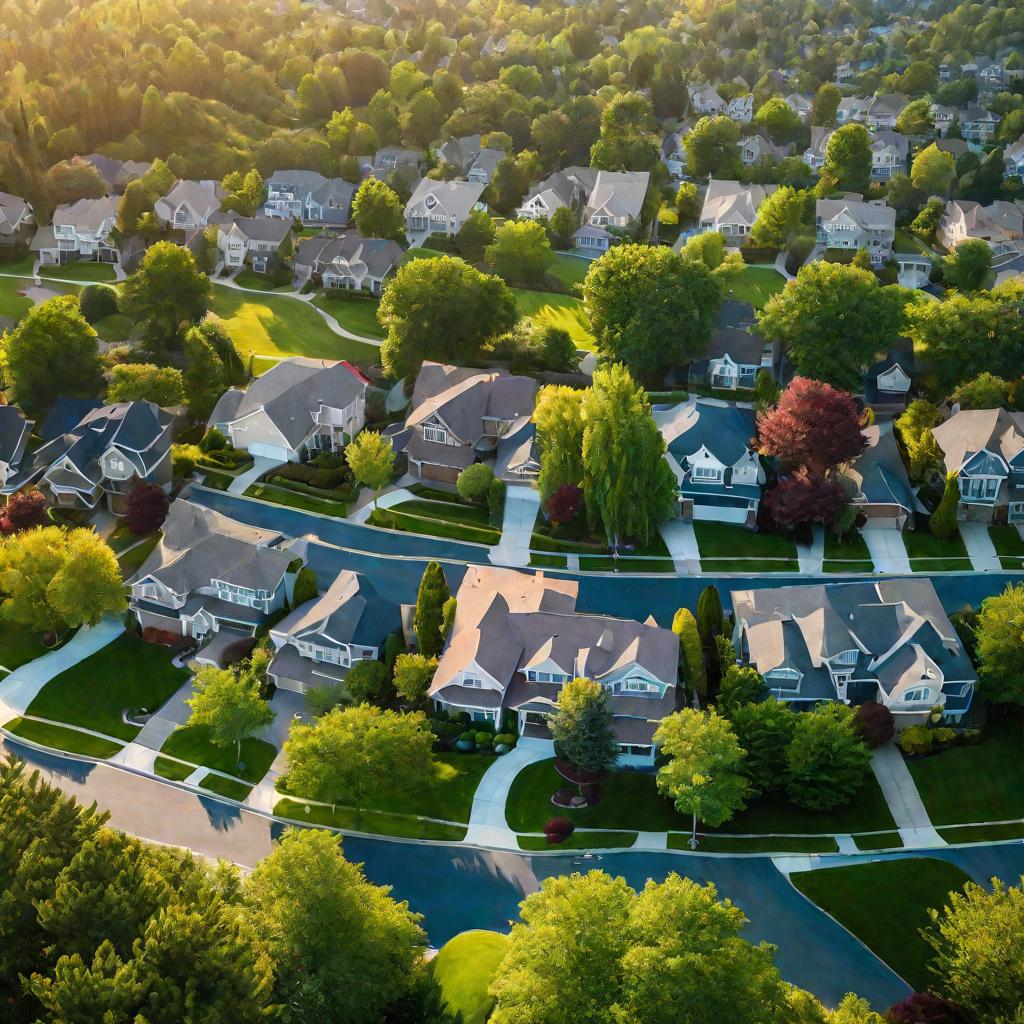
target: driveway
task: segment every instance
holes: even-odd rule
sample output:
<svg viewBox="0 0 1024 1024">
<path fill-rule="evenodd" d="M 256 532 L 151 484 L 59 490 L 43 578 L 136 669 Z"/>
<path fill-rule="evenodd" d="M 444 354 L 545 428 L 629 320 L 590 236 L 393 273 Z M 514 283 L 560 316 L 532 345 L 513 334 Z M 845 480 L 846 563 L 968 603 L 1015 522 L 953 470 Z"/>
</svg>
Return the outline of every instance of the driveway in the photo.
<svg viewBox="0 0 1024 1024">
<path fill-rule="evenodd" d="M 234 478 L 228 488 L 229 493 L 241 495 L 266 472 L 275 466 L 280 464 L 277 460 L 262 456 L 255 456 L 253 466 L 249 469 Z"/>
<path fill-rule="evenodd" d="M 491 549 L 490 560 L 496 564 L 519 566 L 529 565 L 531 539 L 540 506 L 539 493 L 533 487 L 518 485 L 514 485 L 507 488 L 504 508 L 501 540 L 500 544 Z"/>
<path fill-rule="evenodd" d="M 1000 572 L 1002 567 L 1000 560 L 996 552 L 989 532 L 988 525 L 983 523 L 961 523 L 958 528 L 963 539 L 974 570 L 978 572 Z"/>
<path fill-rule="evenodd" d="M 876 572 L 908 575 L 912 572 L 901 531 L 868 526 L 862 529 L 861 534 L 869 550 Z"/>
</svg>

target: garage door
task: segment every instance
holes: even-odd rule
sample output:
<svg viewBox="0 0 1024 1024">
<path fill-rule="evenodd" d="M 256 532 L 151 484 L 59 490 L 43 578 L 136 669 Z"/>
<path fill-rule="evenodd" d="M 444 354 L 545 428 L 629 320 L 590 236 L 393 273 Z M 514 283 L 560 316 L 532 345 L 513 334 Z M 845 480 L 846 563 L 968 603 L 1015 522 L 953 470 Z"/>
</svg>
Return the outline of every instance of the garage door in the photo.
<svg viewBox="0 0 1024 1024">
<path fill-rule="evenodd" d="M 281 463 L 289 461 L 298 461 L 296 454 L 288 449 L 283 447 L 264 443 L 254 443 L 247 448 L 249 454 L 254 457 L 264 457 L 275 461 Z"/>
<path fill-rule="evenodd" d="M 744 508 L 714 507 L 695 504 L 693 510 L 693 520 L 710 521 L 744 525 L 746 524 L 748 510 Z"/>
<path fill-rule="evenodd" d="M 459 475 L 459 470 L 455 468 L 428 464 L 424 463 L 421 468 L 421 478 L 425 480 L 432 480 L 455 483 Z"/>
</svg>

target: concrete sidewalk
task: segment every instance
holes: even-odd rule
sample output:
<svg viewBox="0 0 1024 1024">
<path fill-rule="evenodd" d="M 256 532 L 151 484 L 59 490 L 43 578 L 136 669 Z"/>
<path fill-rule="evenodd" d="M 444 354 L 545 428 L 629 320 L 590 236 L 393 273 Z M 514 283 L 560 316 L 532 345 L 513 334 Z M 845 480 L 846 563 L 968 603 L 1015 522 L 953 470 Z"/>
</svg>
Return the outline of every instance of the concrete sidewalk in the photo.
<svg viewBox="0 0 1024 1024">
<path fill-rule="evenodd" d="M 531 539 L 540 506 L 540 495 L 532 486 L 512 485 L 507 488 L 504 507 L 501 542 L 492 549 L 489 557 L 492 563 L 506 565 L 525 566 L 529 564 Z"/>
<path fill-rule="evenodd" d="M 261 476 L 270 469 L 279 464 L 277 460 L 262 456 L 255 456 L 253 466 L 233 479 L 228 488 L 229 493 L 243 495 L 245 490 Z"/>
<path fill-rule="evenodd" d="M 819 524 L 815 524 L 812 528 L 812 540 L 810 545 L 797 544 L 798 563 L 800 573 L 806 575 L 821 575 L 824 557 L 824 528 Z"/>
<path fill-rule="evenodd" d="M 947 845 L 934 828 L 912 777 L 899 750 L 892 741 L 872 751 L 871 766 L 906 847 L 943 847 Z"/>
</svg>

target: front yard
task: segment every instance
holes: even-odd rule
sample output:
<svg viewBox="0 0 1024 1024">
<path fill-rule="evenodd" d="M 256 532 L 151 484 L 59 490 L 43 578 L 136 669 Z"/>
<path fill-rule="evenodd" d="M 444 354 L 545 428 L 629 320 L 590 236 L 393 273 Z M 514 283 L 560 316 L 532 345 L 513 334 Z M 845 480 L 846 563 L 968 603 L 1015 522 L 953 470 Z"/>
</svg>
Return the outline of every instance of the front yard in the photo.
<svg viewBox="0 0 1024 1024">
<path fill-rule="evenodd" d="M 501 542 L 501 530 L 488 526 L 487 510 L 421 499 L 415 499 L 402 502 L 388 509 L 378 508 L 373 510 L 367 522 L 370 526 L 491 546 Z"/>
<path fill-rule="evenodd" d="M 6 621 L 0 621 L 0 672 L 10 672 L 24 664 L 46 653 L 40 634 L 12 624 Z"/>
<path fill-rule="evenodd" d="M 773 268 L 748 266 L 727 290 L 726 299 L 750 303 L 757 310 L 761 309 L 773 295 L 782 290 L 787 280 Z"/>
<path fill-rule="evenodd" d="M 525 317 L 539 327 L 552 326 L 566 330 L 578 348 L 592 351 L 595 344 L 593 334 L 581 300 L 573 296 L 561 293 L 513 288 L 513 293 Z"/>
<path fill-rule="evenodd" d="M 865 542 L 859 532 L 853 532 L 841 539 L 829 530 L 825 535 L 823 571 L 827 573 L 855 573 L 873 572 L 874 565 Z"/>
<path fill-rule="evenodd" d="M 112 264 L 89 261 L 79 261 L 56 266 L 46 266 L 40 267 L 39 276 L 44 279 L 50 278 L 61 279 L 91 283 L 101 282 L 106 283 L 115 281 L 116 277 Z"/>
<path fill-rule="evenodd" d="M 227 747 L 214 745 L 210 740 L 208 727 L 202 726 L 184 726 L 175 730 L 162 745 L 161 753 L 186 761 L 194 766 L 211 768 L 255 783 L 260 781 L 269 769 L 277 751 L 271 743 L 255 738 L 244 739 L 241 746 L 241 759 L 245 767 L 239 771 L 236 760 L 236 749 L 234 745 Z M 178 769 L 182 767 L 172 762 L 166 762 Z"/>
<path fill-rule="evenodd" d="M 925 524 L 923 528 L 903 531 L 903 539 L 910 561 L 912 572 L 968 571 L 973 568 L 964 543 L 958 532 L 948 539 L 941 539 L 934 536 Z"/>
<path fill-rule="evenodd" d="M 701 559 L 702 570 L 706 572 L 794 572 L 799 569 L 795 540 L 786 536 L 753 531 L 736 525 L 702 521 L 693 524 Z"/>
<path fill-rule="evenodd" d="M 344 327 L 356 334 L 374 338 L 383 338 L 386 332 L 381 327 L 376 316 L 379 300 L 374 297 L 357 295 L 341 290 L 318 293 L 312 300 L 314 305 L 331 315 Z"/>
<path fill-rule="evenodd" d="M 1024 569 L 1024 543 L 1016 527 L 1010 526 L 991 526 L 989 532 L 995 549 L 1000 558 L 1000 562 L 1003 569 L 1016 570 Z"/>
<path fill-rule="evenodd" d="M 0 282 L 0 317 L 4 317 L 14 320 L 19 320 L 33 305 L 33 301 L 22 294 L 25 289 L 32 286 L 30 281 L 6 277 L 1 277 Z"/>
<path fill-rule="evenodd" d="M 101 759 L 105 759 L 117 753 L 121 748 L 119 744 L 75 730 L 44 722 L 39 722 L 21 718 L 16 718 L 6 723 L 5 728 L 14 735 L 43 746 Z"/>
</svg>

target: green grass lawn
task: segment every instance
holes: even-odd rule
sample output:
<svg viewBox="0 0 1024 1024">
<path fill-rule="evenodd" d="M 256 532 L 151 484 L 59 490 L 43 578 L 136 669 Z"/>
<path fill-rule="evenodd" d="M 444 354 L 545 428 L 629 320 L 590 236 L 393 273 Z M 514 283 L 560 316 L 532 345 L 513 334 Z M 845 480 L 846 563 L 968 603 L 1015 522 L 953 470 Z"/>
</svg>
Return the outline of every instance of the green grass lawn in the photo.
<svg viewBox="0 0 1024 1024">
<path fill-rule="evenodd" d="M 21 294 L 25 289 L 31 285 L 30 281 L 14 278 L 0 277 L 0 316 L 18 320 L 33 306 L 32 300 Z"/>
<path fill-rule="evenodd" d="M 726 299 L 750 303 L 756 309 L 762 308 L 768 300 L 785 286 L 786 280 L 776 270 L 769 268 L 748 266 L 727 290 Z"/>
<path fill-rule="evenodd" d="M 576 297 L 559 293 L 516 288 L 512 290 L 524 315 L 539 326 L 555 326 L 568 332 L 578 348 L 593 350 L 594 342 L 589 321 L 584 310 L 582 301 Z"/>
<path fill-rule="evenodd" d="M 359 335 L 376 338 L 384 338 L 385 332 L 377 320 L 376 314 L 379 302 L 375 297 L 353 295 L 340 290 L 333 292 L 322 292 L 314 297 L 313 304 L 333 316 L 342 326 Z"/>
<path fill-rule="evenodd" d="M 895 234 L 893 249 L 894 253 L 920 254 L 931 255 L 926 246 L 922 241 L 911 234 L 905 228 L 897 228 Z"/>
<path fill-rule="evenodd" d="M 407 500 L 392 506 L 393 510 L 406 514 L 444 522 L 448 522 L 479 527 L 485 529 L 489 528 L 489 520 L 487 508 L 465 505 L 458 503 L 436 501 L 429 499 L 418 498 L 413 500 Z"/>
<path fill-rule="evenodd" d="M 561 843 L 550 844 L 545 836 L 517 836 L 519 849 L 530 851 L 546 851 L 600 849 L 621 849 L 633 847 L 638 833 L 629 831 L 595 832 L 577 831 Z"/>
<path fill-rule="evenodd" d="M 941 827 L 936 830 L 946 842 L 952 844 L 975 843 L 990 843 L 1024 838 L 1024 822 L 1002 824 L 966 826 Z"/>
<path fill-rule="evenodd" d="M 119 557 L 119 564 L 121 568 L 123 578 L 128 579 L 139 569 L 160 541 L 159 535 L 155 535 L 141 541 L 135 546 Z"/>
<path fill-rule="evenodd" d="M 567 287 L 577 284 L 582 284 L 593 262 L 588 259 L 560 253 L 555 253 L 553 261 L 546 272 Z"/>
<path fill-rule="evenodd" d="M 507 946 L 507 937 L 499 933 L 481 930 L 471 930 L 453 937 L 442 947 L 433 961 L 431 968 L 450 1012 L 460 1014 L 463 1024 L 485 1024 L 494 1006 L 494 999 L 487 995 L 488 988 L 499 967 Z"/>
<path fill-rule="evenodd" d="M 961 869 L 945 861 L 929 858 L 907 858 L 790 874 L 790 881 L 805 895 L 853 933 L 915 989 L 926 989 L 932 980 L 927 966 L 933 951 L 920 934 L 920 930 L 929 926 L 928 908 L 942 908 L 951 891 L 958 890 L 970 879 Z"/>
<path fill-rule="evenodd" d="M 995 549 L 1000 558 L 1002 569 L 1024 569 L 1024 543 L 1016 527 L 1010 526 L 991 526 L 989 532 Z"/>
<path fill-rule="evenodd" d="M 435 258 L 454 255 L 423 246 L 406 251 L 401 259 L 402 264 L 414 259 L 420 259 Z"/>
<path fill-rule="evenodd" d="M 124 342 L 129 339 L 133 325 L 130 318 L 122 314 L 113 314 L 97 321 L 93 326 L 100 338 L 108 342 Z"/>
<path fill-rule="evenodd" d="M 235 283 L 242 287 L 268 292 L 294 292 L 290 283 L 274 286 L 267 275 L 258 273 L 248 268 L 239 272 L 234 279 Z"/>
<path fill-rule="evenodd" d="M 698 835 L 699 841 L 698 852 L 745 853 L 829 853 L 838 851 L 838 845 L 832 837 L 792 837 L 786 838 L 764 837 L 732 837 L 720 835 Z M 671 833 L 668 838 L 668 849 L 690 850 L 689 841 L 691 833 Z"/>
<path fill-rule="evenodd" d="M 132 634 L 124 634 L 104 648 L 48 682 L 28 707 L 28 713 L 39 717 L 89 728 L 125 741 L 133 739 L 141 729 L 121 721 L 124 709 L 158 709 L 188 678 L 187 670 L 173 667 L 168 649 L 145 643 Z"/>
<path fill-rule="evenodd" d="M 908 761 L 908 766 L 931 818 L 935 824 L 952 824 L 1011 820 L 1024 818 L 1024 718 L 994 718 L 986 728 L 981 742 L 975 745 L 957 747 L 920 759 Z"/>
<path fill-rule="evenodd" d="M 620 550 L 620 559 L 612 558 L 604 541 L 577 541 L 551 536 L 547 529 L 543 514 L 539 513 L 530 544 L 532 550 L 542 552 L 561 552 L 580 555 L 580 568 L 585 571 L 660 572 L 674 572 L 675 567 L 662 537 L 657 533 L 649 545 Z M 543 567 L 565 567 L 565 560 L 559 556 L 542 555 L 531 555 L 531 563 Z"/>
<path fill-rule="evenodd" d="M 970 570 L 972 566 L 963 541 L 958 532 L 946 540 L 935 537 L 925 525 L 923 529 L 903 530 L 903 538 L 913 572 L 930 572 Z"/>
<path fill-rule="evenodd" d="M 154 772 L 161 777 L 173 781 L 183 781 L 196 770 L 194 765 L 185 765 L 171 759 L 158 756 L 154 763 Z"/>
<path fill-rule="evenodd" d="M 826 531 L 825 539 L 823 571 L 827 573 L 858 572 L 872 572 L 874 565 L 865 542 L 859 532 L 852 532 L 841 540 L 832 531 Z"/>
<path fill-rule="evenodd" d="M 491 528 L 485 528 L 431 518 L 425 518 L 418 514 L 410 515 L 390 509 L 375 509 L 367 521 L 368 525 L 393 530 L 439 537 L 486 545 L 499 544 L 502 531 Z"/>
<path fill-rule="evenodd" d="M 5 727 L 10 733 L 43 746 L 102 759 L 106 759 L 122 749 L 120 745 L 104 739 L 59 726 L 20 718 L 16 718 L 8 722 Z"/>
<path fill-rule="evenodd" d="M 215 769 L 254 783 L 260 781 L 266 773 L 277 752 L 276 748 L 268 742 L 254 738 L 243 740 L 241 747 L 241 758 L 245 765 L 245 769 L 239 770 L 236 761 L 236 748 L 219 746 L 212 743 L 209 737 L 209 729 L 204 726 L 185 726 L 175 730 L 164 743 L 161 752 L 199 766 Z"/>
<path fill-rule="evenodd" d="M 347 513 L 347 506 L 345 502 L 329 500 L 312 495 L 307 495 L 291 489 L 262 482 L 258 482 L 249 486 L 244 493 L 246 497 L 252 497 L 273 503 L 329 516 L 344 517 Z M 231 478 L 226 478 L 225 487 L 216 489 L 225 489 Z M 214 474 L 207 474 L 207 480 Z"/>
<path fill-rule="evenodd" d="M 853 837 L 858 850 L 869 851 L 887 849 L 902 848 L 904 844 L 897 830 L 863 835 L 857 835 Z"/>
<path fill-rule="evenodd" d="M 332 359 L 345 359 L 366 364 L 379 362 L 379 350 L 375 347 L 343 338 L 335 334 L 319 314 L 306 303 L 291 297 L 269 293 L 259 296 L 214 285 L 210 311 L 220 318 L 244 360 L 251 354 L 283 357 L 293 355 Z"/>
<path fill-rule="evenodd" d="M 241 802 L 245 801 L 253 787 L 240 782 L 209 773 L 199 783 L 200 787 L 216 794 Z"/>
<path fill-rule="evenodd" d="M 702 569 L 707 572 L 773 572 L 796 571 L 798 567 L 796 544 L 792 538 L 780 535 L 756 532 L 737 525 L 701 521 L 693 524 L 701 557 Z"/>
<path fill-rule="evenodd" d="M 111 264 L 88 261 L 80 261 L 62 265 L 41 267 L 39 271 L 39 276 L 44 279 L 53 278 L 91 283 L 102 282 L 112 282 L 117 279 Z"/>
<path fill-rule="evenodd" d="M 307 805 L 300 799 L 286 798 L 278 801 L 274 808 L 274 815 L 314 825 L 322 825 L 353 831 L 404 838 L 459 842 L 464 839 L 467 831 L 465 826 L 440 824 L 428 821 L 422 821 L 412 816 L 383 813 L 366 809 L 359 816 L 354 809 L 340 806 L 336 809 L 317 805 Z"/>
<path fill-rule="evenodd" d="M 20 259 L 8 262 L 0 262 L 0 273 L 8 274 L 31 275 L 31 273 L 36 261 L 36 255 L 30 252 L 23 255 Z"/>
<path fill-rule="evenodd" d="M 43 655 L 47 650 L 42 643 L 40 634 L 5 621 L 0 621 L 0 670 L 12 671 L 22 665 Z"/>
</svg>

